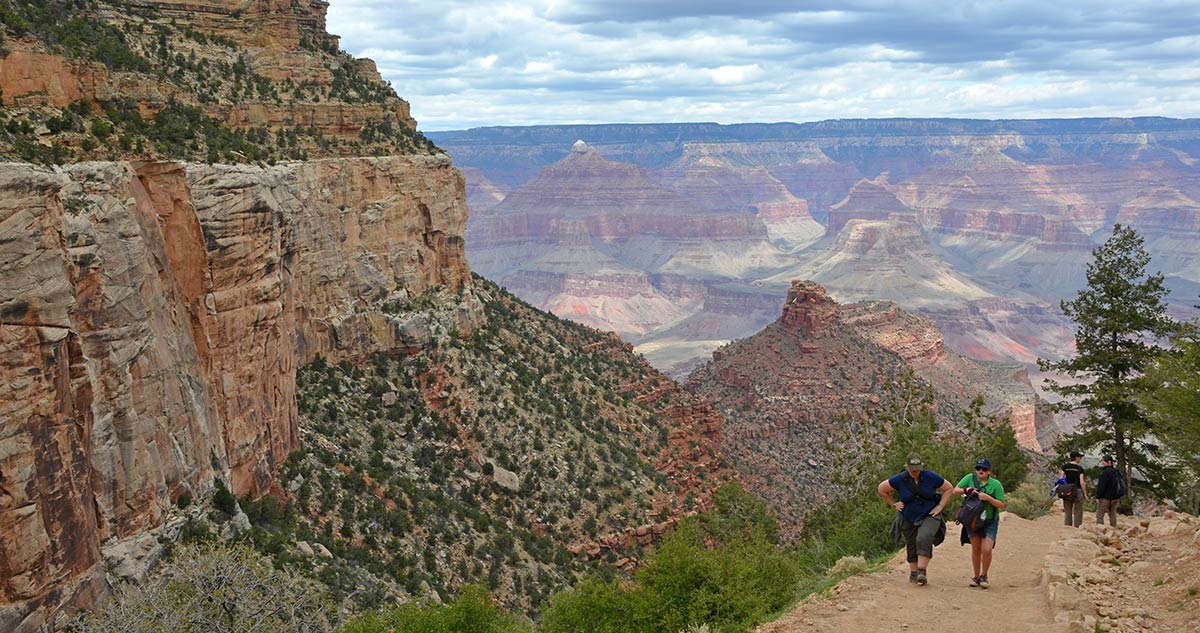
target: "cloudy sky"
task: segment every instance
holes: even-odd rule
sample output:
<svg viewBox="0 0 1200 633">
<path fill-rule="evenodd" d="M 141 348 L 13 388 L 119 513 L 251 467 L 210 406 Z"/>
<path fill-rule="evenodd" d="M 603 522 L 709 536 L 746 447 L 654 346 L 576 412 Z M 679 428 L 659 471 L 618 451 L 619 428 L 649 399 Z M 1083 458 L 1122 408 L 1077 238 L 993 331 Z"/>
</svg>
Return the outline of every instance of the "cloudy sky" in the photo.
<svg viewBox="0 0 1200 633">
<path fill-rule="evenodd" d="M 997 118 L 1156 115 L 1200 117 L 1200 1 L 1002 0 L 913 0 L 717 1 L 707 0 L 542 0 L 495 2 L 488 0 L 331 0 L 328 30 L 342 36 L 343 49 L 376 60 L 383 75 L 408 100 L 423 130 L 445 130 L 487 125 L 675 121 L 762 122 L 896 116 Z"/>
</svg>

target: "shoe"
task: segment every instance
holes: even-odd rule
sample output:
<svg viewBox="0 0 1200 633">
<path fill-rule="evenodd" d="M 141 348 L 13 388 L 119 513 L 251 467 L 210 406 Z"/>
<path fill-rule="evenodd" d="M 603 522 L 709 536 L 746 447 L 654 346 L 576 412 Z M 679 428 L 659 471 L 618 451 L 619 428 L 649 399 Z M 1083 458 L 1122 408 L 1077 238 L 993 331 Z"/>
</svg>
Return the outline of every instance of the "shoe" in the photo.
<svg viewBox="0 0 1200 633">
<path fill-rule="evenodd" d="M 917 583 L 917 579 L 918 573 L 917 571 L 910 571 L 909 580 L 909 582 L 914 584 Z"/>
<path fill-rule="evenodd" d="M 927 577 L 926 570 L 922 569 L 918 569 L 916 573 L 916 584 L 923 586 L 927 584 Z"/>
<path fill-rule="evenodd" d="M 982 589 L 987 589 L 989 586 L 989 582 L 987 576 L 981 576 L 978 580 L 978 586 Z"/>
<path fill-rule="evenodd" d="M 980 585 L 980 578 L 978 577 L 972 577 L 970 582 L 969 585 L 971 587 L 979 587 Z"/>
</svg>

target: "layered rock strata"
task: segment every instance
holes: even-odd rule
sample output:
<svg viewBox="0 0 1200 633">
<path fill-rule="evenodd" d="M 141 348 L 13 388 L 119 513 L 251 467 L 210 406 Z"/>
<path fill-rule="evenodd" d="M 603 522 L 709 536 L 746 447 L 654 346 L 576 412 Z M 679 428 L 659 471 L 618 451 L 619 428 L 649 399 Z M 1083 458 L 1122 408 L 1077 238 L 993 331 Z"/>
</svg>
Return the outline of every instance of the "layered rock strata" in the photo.
<svg viewBox="0 0 1200 633">
<path fill-rule="evenodd" d="M 33 630 L 50 606 L 76 591 L 94 593 L 100 544 L 158 524 L 179 495 L 202 496 L 217 478 L 226 479 L 236 494 L 259 494 L 271 485 L 275 467 L 298 445 L 294 369 L 319 354 L 336 359 L 426 342 L 430 328 L 388 314 L 389 303 L 434 290 L 462 297 L 446 318 L 450 326 L 470 331 L 479 319 L 462 247 L 466 216 L 462 179 L 444 156 L 332 160 L 282 164 L 269 168 L 171 163 L 83 163 L 56 170 L 9 163 L 0 172 L 0 364 L 0 553 L 0 629 Z"/>
</svg>

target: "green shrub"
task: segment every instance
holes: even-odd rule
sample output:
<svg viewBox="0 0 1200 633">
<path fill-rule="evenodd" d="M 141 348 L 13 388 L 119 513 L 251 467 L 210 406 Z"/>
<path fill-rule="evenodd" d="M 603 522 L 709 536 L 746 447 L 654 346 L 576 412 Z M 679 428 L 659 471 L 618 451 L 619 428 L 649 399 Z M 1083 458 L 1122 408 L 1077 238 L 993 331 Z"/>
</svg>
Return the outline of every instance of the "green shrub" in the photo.
<svg viewBox="0 0 1200 633">
<path fill-rule="evenodd" d="M 214 485 L 216 490 L 213 499 L 214 507 L 227 515 L 232 516 L 237 512 L 237 500 L 222 480 L 214 477 Z"/>
<path fill-rule="evenodd" d="M 542 629 L 548 633 L 563 633 L 582 630 L 603 632 L 646 631 L 680 631 L 692 626 L 708 625 L 718 631 L 746 631 L 792 602 L 806 574 L 798 556 L 774 543 L 779 525 L 764 503 L 748 494 L 737 484 L 726 484 L 715 494 L 713 510 L 683 521 L 634 576 L 634 585 L 627 589 L 594 578 L 555 596 L 544 614 Z"/>
<path fill-rule="evenodd" d="M 1049 495 L 1046 487 L 1036 476 L 1031 474 L 1017 488 L 1006 494 L 1007 511 L 1026 519 L 1033 519 L 1043 516 L 1049 512 L 1053 505 L 1054 498 Z"/>
<path fill-rule="evenodd" d="M 507 633 L 531 630 L 512 616 L 506 614 L 495 605 L 485 590 L 476 586 L 466 586 L 458 598 L 449 604 L 426 607 L 408 604 L 386 613 L 365 614 L 350 621 L 342 629 L 342 633 Z"/>
</svg>

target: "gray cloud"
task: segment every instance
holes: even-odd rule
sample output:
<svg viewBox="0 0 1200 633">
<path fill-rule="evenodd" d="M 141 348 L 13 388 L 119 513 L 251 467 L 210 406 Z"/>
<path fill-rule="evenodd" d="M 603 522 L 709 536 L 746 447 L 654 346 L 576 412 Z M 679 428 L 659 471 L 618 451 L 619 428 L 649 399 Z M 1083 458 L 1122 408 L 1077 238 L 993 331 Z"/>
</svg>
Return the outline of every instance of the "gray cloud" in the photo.
<svg viewBox="0 0 1200 633">
<path fill-rule="evenodd" d="M 1200 35 L 1200 0 L 1152 3 L 1008 1 L 933 0 L 809 2 L 745 1 L 539 0 L 414 2 L 386 0 L 333 0 L 329 18 L 330 30 L 343 36 L 343 48 L 374 59 L 426 129 L 448 129 L 481 125 L 709 120 L 735 122 L 890 116 L 1033 117 L 1163 115 L 1200 117 Z"/>
</svg>

